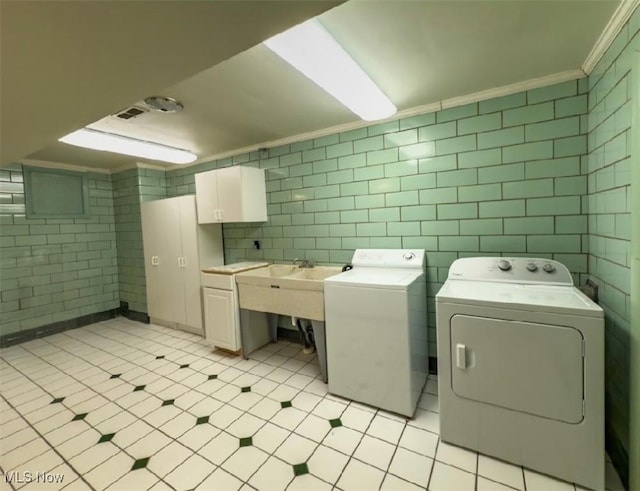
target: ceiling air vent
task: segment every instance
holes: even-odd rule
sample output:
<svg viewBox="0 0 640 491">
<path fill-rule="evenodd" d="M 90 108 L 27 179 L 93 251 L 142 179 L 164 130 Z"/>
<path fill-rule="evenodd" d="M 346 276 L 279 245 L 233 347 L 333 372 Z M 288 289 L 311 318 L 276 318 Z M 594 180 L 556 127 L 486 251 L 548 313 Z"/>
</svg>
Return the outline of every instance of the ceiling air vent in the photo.
<svg viewBox="0 0 640 491">
<path fill-rule="evenodd" d="M 152 110 L 164 113 L 176 113 L 180 111 L 184 108 L 183 104 L 175 99 L 169 97 L 161 96 L 152 96 L 145 99 L 144 100 L 145 105 Z"/>
<path fill-rule="evenodd" d="M 115 114 L 114 116 L 120 119 L 129 120 L 134 118 L 148 111 L 148 110 L 134 106 L 133 106 L 126 109 Z"/>
</svg>

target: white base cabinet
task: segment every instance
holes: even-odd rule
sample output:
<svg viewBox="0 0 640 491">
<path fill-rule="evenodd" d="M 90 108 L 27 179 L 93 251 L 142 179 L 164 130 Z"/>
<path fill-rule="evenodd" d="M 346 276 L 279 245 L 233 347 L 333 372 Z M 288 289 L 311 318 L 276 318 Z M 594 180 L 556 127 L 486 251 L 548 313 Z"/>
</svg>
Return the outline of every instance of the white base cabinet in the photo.
<svg viewBox="0 0 640 491">
<path fill-rule="evenodd" d="M 213 346 L 235 352 L 240 349 L 240 344 L 238 322 L 238 306 L 235 291 L 221 290 L 210 288 L 203 288 L 204 305 L 205 313 L 205 335 L 207 339 Z"/>
<path fill-rule="evenodd" d="M 204 267 L 224 264 L 221 226 L 213 224 L 204 226 L 197 224 L 195 197 L 190 195 L 181 197 L 158 200 L 142 203 L 141 208 L 148 313 L 153 322 L 203 335 L 203 314 L 200 287 L 200 270 Z"/>
</svg>

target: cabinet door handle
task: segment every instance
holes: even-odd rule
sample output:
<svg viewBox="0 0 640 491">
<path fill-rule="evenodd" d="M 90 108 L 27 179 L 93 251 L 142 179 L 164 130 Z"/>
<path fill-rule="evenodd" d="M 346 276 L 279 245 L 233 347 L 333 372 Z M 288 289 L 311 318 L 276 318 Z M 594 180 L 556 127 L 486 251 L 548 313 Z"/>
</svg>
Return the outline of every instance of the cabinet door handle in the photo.
<svg viewBox="0 0 640 491">
<path fill-rule="evenodd" d="M 159 263 L 159 257 L 157 256 L 152 256 L 151 260 L 151 264 L 154 265 L 158 265 Z"/>
<path fill-rule="evenodd" d="M 186 268 L 186 258 L 184 257 L 180 258 L 182 259 L 182 267 L 185 268 Z"/>
<path fill-rule="evenodd" d="M 215 212 L 215 216 L 217 221 L 222 221 L 222 210 L 218 209 Z"/>
</svg>

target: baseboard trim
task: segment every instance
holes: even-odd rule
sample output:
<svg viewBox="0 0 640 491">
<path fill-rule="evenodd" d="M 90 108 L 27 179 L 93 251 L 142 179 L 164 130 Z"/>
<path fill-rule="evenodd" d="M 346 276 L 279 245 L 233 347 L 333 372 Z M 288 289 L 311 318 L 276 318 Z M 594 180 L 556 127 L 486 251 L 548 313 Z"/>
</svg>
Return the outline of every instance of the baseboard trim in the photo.
<svg viewBox="0 0 640 491">
<path fill-rule="evenodd" d="M 619 477 L 626 489 L 629 489 L 629 459 L 627 451 L 622 444 L 609 424 L 606 424 L 605 439 L 605 446 L 613 465 L 617 472 Z"/>
<path fill-rule="evenodd" d="M 146 324 L 150 324 L 150 318 L 147 313 L 129 310 L 123 311 L 119 309 L 119 315 L 128 319 Z"/>
<path fill-rule="evenodd" d="M 119 315 L 119 309 L 111 309 L 106 311 L 85 315 L 71 319 L 48 324 L 27 330 L 7 334 L 0 336 L 0 348 L 3 348 L 59 333 L 69 330 L 79 328 L 91 324 L 114 318 Z"/>
</svg>

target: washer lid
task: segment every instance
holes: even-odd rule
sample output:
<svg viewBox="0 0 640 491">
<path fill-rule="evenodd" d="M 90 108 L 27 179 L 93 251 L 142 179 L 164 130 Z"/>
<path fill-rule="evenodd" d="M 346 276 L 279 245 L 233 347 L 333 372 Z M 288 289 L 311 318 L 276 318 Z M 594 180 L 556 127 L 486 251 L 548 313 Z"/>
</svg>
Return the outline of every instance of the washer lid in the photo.
<svg viewBox="0 0 640 491">
<path fill-rule="evenodd" d="M 401 289 L 405 289 L 411 284 L 419 278 L 424 277 L 422 270 L 406 269 L 378 268 L 369 268 L 359 267 L 330 277 L 324 280 L 325 285 L 359 286 L 371 288 Z"/>
<path fill-rule="evenodd" d="M 203 269 L 202 272 L 206 273 L 225 274 L 234 274 L 245 271 L 259 268 L 268 266 L 270 264 L 266 262 L 240 262 L 231 264 L 215 266 Z"/>
<path fill-rule="evenodd" d="M 603 317 L 603 310 L 575 287 L 569 286 L 540 285 L 534 284 L 515 284 L 492 282 L 453 280 L 447 280 L 436 296 L 436 302 L 455 303 L 506 308 L 516 308 L 524 310 L 565 313 L 596 317 Z"/>
</svg>

